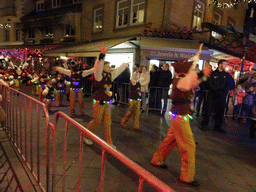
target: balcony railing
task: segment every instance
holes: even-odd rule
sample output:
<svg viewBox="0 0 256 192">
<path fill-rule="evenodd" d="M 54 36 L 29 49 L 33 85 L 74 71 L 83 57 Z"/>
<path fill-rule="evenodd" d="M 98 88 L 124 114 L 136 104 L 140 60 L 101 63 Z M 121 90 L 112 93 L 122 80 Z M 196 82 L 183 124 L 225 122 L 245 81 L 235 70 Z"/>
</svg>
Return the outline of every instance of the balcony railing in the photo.
<svg viewBox="0 0 256 192">
<path fill-rule="evenodd" d="M 14 4 L 13 6 L 4 7 L 0 8 L 0 17 L 7 16 L 16 15 L 15 10 Z"/>
</svg>

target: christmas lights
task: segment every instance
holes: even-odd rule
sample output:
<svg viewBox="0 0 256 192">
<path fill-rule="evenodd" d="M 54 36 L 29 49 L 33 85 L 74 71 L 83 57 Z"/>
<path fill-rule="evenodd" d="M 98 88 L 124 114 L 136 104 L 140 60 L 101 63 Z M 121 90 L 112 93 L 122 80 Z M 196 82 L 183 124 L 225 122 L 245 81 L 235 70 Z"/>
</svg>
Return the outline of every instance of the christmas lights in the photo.
<svg viewBox="0 0 256 192">
<path fill-rule="evenodd" d="M 232 0 L 229 2 L 221 2 L 217 0 L 213 0 L 211 1 L 215 4 L 214 5 L 220 8 L 230 8 L 234 7 L 234 6 L 239 4 L 242 0 Z M 256 1 L 256 0 L 243 0 L 243 2 L 248 3 L 255 3 Z"/>
</svg>

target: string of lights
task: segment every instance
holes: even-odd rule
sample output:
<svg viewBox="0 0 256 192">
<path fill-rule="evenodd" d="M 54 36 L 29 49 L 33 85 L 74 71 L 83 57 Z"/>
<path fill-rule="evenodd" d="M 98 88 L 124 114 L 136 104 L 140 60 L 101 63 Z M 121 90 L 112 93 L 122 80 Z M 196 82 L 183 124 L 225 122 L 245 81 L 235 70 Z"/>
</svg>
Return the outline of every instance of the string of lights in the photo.
<svg viewBox="0 0 256 192">
<path fill-rule="evenodd" d="M 230 8 L 234 7 L 234 6 L 239 4 L 242 0 L 231 0 L 230 2 L 223 2 L 216 0 L 212 0 L 215 6 L 216 6 L 220 8 Z M 244 0 L 242 1 L 246 3 L 256 3 L 256 0 Z"/>
</svg>

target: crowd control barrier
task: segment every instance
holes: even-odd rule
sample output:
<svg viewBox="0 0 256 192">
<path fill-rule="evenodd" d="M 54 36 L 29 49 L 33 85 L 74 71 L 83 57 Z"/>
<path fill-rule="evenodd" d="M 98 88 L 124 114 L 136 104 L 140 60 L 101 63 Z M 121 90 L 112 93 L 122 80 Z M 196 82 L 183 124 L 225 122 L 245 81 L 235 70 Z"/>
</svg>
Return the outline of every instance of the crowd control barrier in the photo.
<svg viewBox="0 0 256 192">
<path fill-rule="evenodd" d="M 11 88 L 0 85 L 0 92 L 3 96 L 2 107 L 6 111 L 7 117 L 4 125 L 4 129 L 13 143 L 24 162 L 34 178 L 37 184 L 42 191 L 87 191 L 85 185 L 90 185 L 91 180 L 88 181 L 89 173 L 86 173 L 84 165 L 91 150 L 87 145 L 83 144 L 83 135 L 87 135 L 90 138 L 102 148 L 98 153 L 102 153 L 99 161 L 101 169 L 99 177 L 100 182 L 98 191 L 104 191 L 104 184 L 106 180 L 106 173 L 108 158 L 107 154 L 118 161 L 125 166 L 138 177 L 138 191 L 148 191 L 149 187 L 151 192 L 155 190 L 165 192 L 174 191 L 174 190 L 137 164 L 89 131 L 84 127 L 62 112 L 57 112 L 54 119 L 54 125 L 50 122 L 48 113 L 45 104 L 23 93 Z M 65 121 L 58 121 L 61 117 Z M 93 180 L 98 179 L 93 175 Z"/>
</svg>

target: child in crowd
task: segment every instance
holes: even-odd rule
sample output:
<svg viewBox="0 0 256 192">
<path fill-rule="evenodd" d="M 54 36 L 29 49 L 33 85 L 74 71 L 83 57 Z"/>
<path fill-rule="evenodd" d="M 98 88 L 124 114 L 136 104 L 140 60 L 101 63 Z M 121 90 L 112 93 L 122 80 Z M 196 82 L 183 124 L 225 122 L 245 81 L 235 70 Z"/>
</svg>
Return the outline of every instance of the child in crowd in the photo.
<svg viewBox="0 0 256 192">
<path fill-rule="evenodd" d="M 242 112 L 244 112 L 244 115 L 246 118 L 251 117 L 254 101 L 254 98 L 252 92 L 253 94 L 254 89 L 252 85 L 249 85 L 249 87 L 247 89 L 245 97 L 243 98 L 242 107 Z M 243 120 L 246 122 L 246 119 Z"/>
<path fill-rule="evenodd" d="M 241 85 L 237 85 L 237 88 L 235 89 L 233 95 L 234 93 L 233 97 L 234 95 L 234 105 L 233 114 L 233 118 L 234 120 L 235 116 L 238 116 L 238 118 L 241 114 L 242 105 L 243 97 L 245 97 L 246 94 L 244 89 L 243 89 Z"/>
</svg>

